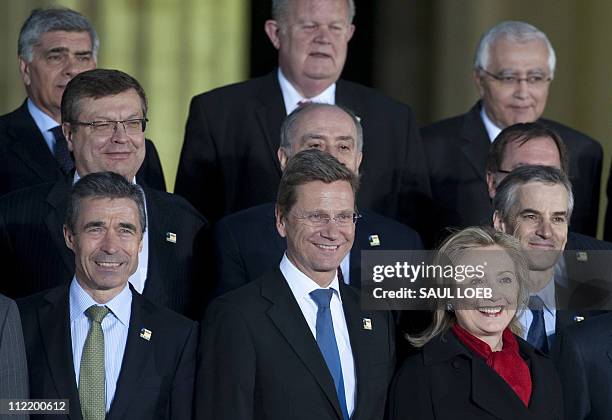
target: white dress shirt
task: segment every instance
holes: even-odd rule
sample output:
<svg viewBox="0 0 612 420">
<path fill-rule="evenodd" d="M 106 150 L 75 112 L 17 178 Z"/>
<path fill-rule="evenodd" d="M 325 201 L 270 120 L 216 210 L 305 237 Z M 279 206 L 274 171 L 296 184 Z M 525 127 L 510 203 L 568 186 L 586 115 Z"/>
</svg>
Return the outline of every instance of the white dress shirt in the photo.
<svg viewBox="0 0 612 420">
<path fill-rule="evenodd" d="M 491 121 L 486 112 L 483 105 L 481 108 L 480 113 L 483 122 L 486 130 L 488 134 L 490 142 L 493 143 L 495 139 L 499 134 L 503 130 L 498 127 Z"/>
<path fill-rule="evenodd" d="M 120 372 L 127 339 L 131 314 L 132 293 L 127 284 L 121 292 L 105 305 L 100 305 L 89 295 L 84 291 L 75 278 L 73 278 L 69 292 L 70 324 L 71 331 L 73 363 L 77 387 L 79 383 L 80 367 L 84 344 L 90 328 L 90 321 L 85 312 L 91 305 L 106 306 L 110 311 L 101 324 L 104 335 L 105 389 L 106 412 L 109 412 L 113 400 Z"/>
<path fill-rule="evenodd" d="M 27 108 L 35 123 L 42 135 L 48 147 L 52 154 L 54 154 L 54 147 L 56 142 L 55 137 L 51 130 L 60 125 L 55 120 L 41 110 L 28 98 L 27 101 Z"/>
<path fill-rule="evenodd" d="M 334 289 L 330 303 L 330 307 L 335 336 L 340 357 L 348 413 L 351 417 L 355 406 L 356 386 L 355 370 L 352 350 L 342 304 L 337 275 L 328 288 Z M 310 296 L 310 292 L 322 288 L 298 269 L 288 258 L 285 253 L 279 267 L 289 286 L 316 341 L 316 322 L 318 306 Z"/>
<path fill-rule="evenodd" d="M 303 101 L 330 104 L 335 104 L 335 98 L 336 84 L 334 83 L 318 95 L 310 98 L 306 98 L 302 97 L 290 82 L 286 79 L 279 66 L 278 73 L 278 78 L 282 93 L 287 115 L 294 111 L 298 106 L 299 103 Z"/>
<path fill-rule="evenodd" d="M 148 222 L 147 224 L 147 228 L 144 233 L 142 241 L 143 246 L 138 255 L 138 266 L 136 271 L 127 279 L 138 293 L 143 294 L 144 289 L 147 277 L 148 261 Z M 145 212 L 145 218 L 148 220 L 146 201 L 146 197 L 143 193 Z M 75 169 L 73 184 L 81 178 Z M 134 178 L 131 183 L 137 183 Z"/>
<path fill-rule="evenodd" d="M 547 283 L 547 285 L 535 295 L 539 297 L 544 304 L 543 310 L 544 320 L 549 350 L 551 347 L 556 328 L 556 299 L 555 286 L 557 274 L 564 264 L 561 265 L 557 264 L 554 270 L 553 279 Z M 522 338 L 526 339 L 528 332 L 533 320 L 533 315 L 530 309 L 527 308 L 519 314 L 518 318 L 524 330 Z M 563 261 L 562 257 L 559 261 Z"/>
</svg>

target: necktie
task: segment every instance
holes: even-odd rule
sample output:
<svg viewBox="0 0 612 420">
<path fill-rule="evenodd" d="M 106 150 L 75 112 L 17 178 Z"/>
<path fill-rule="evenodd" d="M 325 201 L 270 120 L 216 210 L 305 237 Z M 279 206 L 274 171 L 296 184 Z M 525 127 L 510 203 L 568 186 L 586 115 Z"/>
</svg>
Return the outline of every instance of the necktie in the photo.
<svg viewBox="0 0 612 420">
<path fill-rule="evenodd" d="M 105 392 L 105 371 L 104 348 L 104 336 L 101 323 L 105 316 L 109 313 L 109 309 L 103 306 L 92 305 L 85 312 L 91 322 L 84 346 L 80 364 L 79 385 L 78 389 L 83 420 L 104 420 L 106 411 Z"/>
<path fill-rule="evenodd" d="M 330 303 L 333 292 L 333 289 L 318 289 L 311 292 L 310 295 L 318 307 L 316 323 L 316 341 L 325 360 L 333 379 L 344 420 L 349 420 L 345 394 L 344 384 L 339 353 L 335 336 L 330 307 Z"/>
<path fill-rule="evenodd" d="M 339 282 L 344 283 L 344 278 L 342 270 L 340 266 L 338 266 L 337 270 L 337 274 L 338 280 Z"/>
<path fill-rule="evenodd" d="M 57 126 L 51 129 L 55 139 L 55 143 L 53 152 L 56 159 L 62 171 L 66 174 L 70 172 L 74 167 L 74 163 L 70 152 L 68 149 L 67 142 L 64 136 L 62 131 L 61 126 Z"/>
<path fill-rule="evenodd" d="M 533 316 L 533 317 L 527 336 L 527 341 L 535 347 L 548 354 L 548 343 L 544 318 L 543 307 L 544 309 L 544 304 L 542 300 L 539 296 L 531 296 L 529 300 L 529 307 Z"/>
</svg>

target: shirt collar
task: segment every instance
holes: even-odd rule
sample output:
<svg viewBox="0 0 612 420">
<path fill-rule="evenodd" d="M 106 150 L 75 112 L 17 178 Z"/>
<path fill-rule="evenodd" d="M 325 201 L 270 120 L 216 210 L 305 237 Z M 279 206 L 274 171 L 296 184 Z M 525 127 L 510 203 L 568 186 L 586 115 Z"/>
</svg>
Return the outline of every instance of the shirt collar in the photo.
<svg viewBox="0 0 612 420">
<path fill-rule="evenodd" d="M 304 298 L 310 299 L 310 293 L 315 290 L 323 288 L 298 269 L 289 259 L 285 253 L 279 267 L 287 282 L 296 300 Z M 337 273 L 331 283 L 326 289 L 331 288 L 340 301 L 341 303 L 341 298 L 339 290 L 339 285 Z"/>
<path fill-rule="evenodd" d="M 38 128 L 41 133 L 44 133 L 56 127 L 60 124 L 47 114 L 43 112 L 40 108 L 39 109 L 29 97 L 27 100 L 27 107 L 29 112 Z"/>
<path fill-rule="evenodd" d="M 287 115 L 294 111 L 298 107 L 298 103 L 302 101 L 317 102 L 315 103 L 335 104 L 335 96 L 336 84 L 334 83 L 318 95 L 310 98 L 305 98 L 301 96 L 291 83 L 286 79 L 279 66 L 278 71 L 278 78 L 282 93 Z"/>
<path fill-rule="evenodd" d="M 74 276 L 69 291 L 70 315 L 70 321 L 72 322 L 81 316 L 86 316 L 85 311 L 93 305 L 103 306 L 98 303 L 88 294 L 84 290 Z M 104 305 L 106 306 L 119 321 L 127 327 L 130 320 L 132 295 L 129 285 L 126 285 L 120 293 Z"/>
<path fill-rule="evenodd" d="M 81 178 L 77 170 L 75 170 L 73 178 L 73 185 L 77 183 Z M 134 177 L 131 182 L 133 184 L 137 184 L 136 182 L 136 178 Z"/>
<path fill-rule="evenodd" d="M 553 277 L 542 290 L 535 294 L 537 296 L 541 299 L 544 304 L 545 309 L 552 314 L 556 306 L 555 295 L 555 276 L 553 273 Z"/>
<path fill-rule="evenodd" d="M 485 110 L 484 103 L 480 110 L 480 114 L 489 137 L 490 142 L 492 143 L 502 130 L 502 129 L 496 126 L 491 120 L 488 116 Z"/>
</svg>

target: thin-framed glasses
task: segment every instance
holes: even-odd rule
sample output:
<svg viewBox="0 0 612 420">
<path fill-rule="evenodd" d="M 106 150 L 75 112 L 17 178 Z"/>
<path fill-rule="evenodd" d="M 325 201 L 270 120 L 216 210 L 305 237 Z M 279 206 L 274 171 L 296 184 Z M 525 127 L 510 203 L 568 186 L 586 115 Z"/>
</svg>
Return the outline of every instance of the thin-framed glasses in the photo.
<svg viewBox="0 0 612 420">
<path fill-rule="evenodd" d="M 488 71 L 480 66 L 479 68 L 480 70 L 493 79 L 498 82 L 502 85 L 506 87 L 512 87 L 518 85 L 524 81 L 530 86 L 535 87 L 542 87 L 552 81 L 552 78 L 543 74 L 538 73 L 532 74 L 522 78 L 516 76 L 512 74 L 507 74 L 497 75 Z"/>
<path fill-rule="evenodd" d="M 358 212 L 342 212 L 334 216 L 332 216 L 326 213 L 316 211 L 303 214 L 302 215 L 294 213 L 293 214 L 297 219 L 301 220 L 306 224 L 313 227 L 320 227 L 325 226 L 333 220 L 338 226 L 348 226 L 356 223 L 358 219 L 362 217 Z"/>
<path fill-rule="evenodd" d="M 70 122 L 70 124 L 85 126 L 88 126 L 94 134 L 102 136 L 110 136 L 115 133 L 119 124 L 122 125 L 127 135 L 137 135 L 143 133 L 145 130 L 148 119 L 144 118 L 135 118 L 126 120 L 118 121 L 109 120 L 85 122 L 78 121 Z"/>
</svg>

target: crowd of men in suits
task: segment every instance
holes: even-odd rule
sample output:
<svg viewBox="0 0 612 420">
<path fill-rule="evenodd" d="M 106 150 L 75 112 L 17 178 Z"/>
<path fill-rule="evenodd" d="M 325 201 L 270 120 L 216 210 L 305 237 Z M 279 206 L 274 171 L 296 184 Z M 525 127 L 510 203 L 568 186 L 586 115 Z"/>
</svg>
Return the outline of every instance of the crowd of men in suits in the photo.
<svg viewBox="0 0 612 420">
<path fill-rule="evenodd" d="M 174 194 L 168 193 L 155 143 L 145 137 L 149 102 L 138 80 L 119 70 L 95 69 L 100 40 L 87 18 L 67 8 L 35 9 L 22 26 L 18 46 L 19 68 L 28 97 L 17 110 L 0 117 L 0 254 L 6 270 L 0 293 L 0 399 L 68 399 L 72 418 L 265 419 L 381 419 L 385 416 L 386 394 L 404 341 L 402 335 L 423 314 L 369 311 L 359 305 L 362 250 L 419 250 L 434 246 L 453 229 L 483 224 L 517 237 L 525 251 L 547 249 L 555 256 L 530 259 L 531 307 L 519 316 L 526 341 L 558 362 L 568 418 L 606 418 L 612 410 L 609 388 L 610 316 L 594 311 L 590 301 L 572 310 L 558 303 L 576 283 L 591 250 L 612 251 L 612 243 L 596 240 L 603 148 L 596 140 L 560 123 L 542 118 L 556 64 L 554 49 L 544 33 L 524 22 L 503 22 L 488 30 L 477 47 L 473 73 L 480 100 L 467 113 L 418 129 L 411 108 L 362 85 L 340 79 L 354 27 L 353 0 L 275 0 L 264 31 L 278 52 L 278 68 L 269 75 L 197 95 L 191 101 Z M 612 212 L 606 214 L 606 239 L 612 238 Z"/>
</svg>

